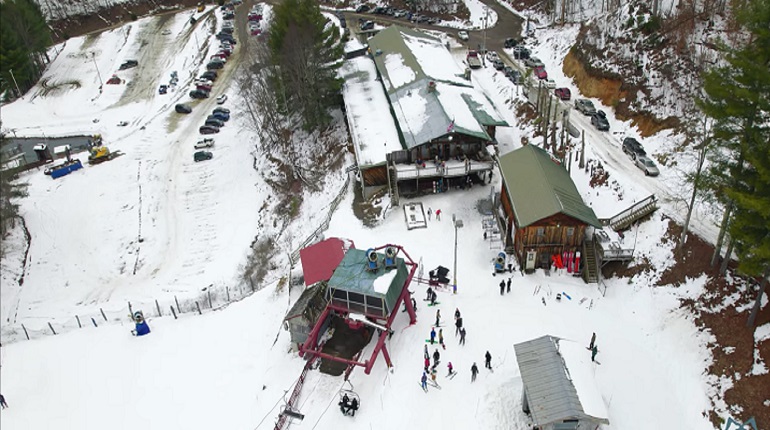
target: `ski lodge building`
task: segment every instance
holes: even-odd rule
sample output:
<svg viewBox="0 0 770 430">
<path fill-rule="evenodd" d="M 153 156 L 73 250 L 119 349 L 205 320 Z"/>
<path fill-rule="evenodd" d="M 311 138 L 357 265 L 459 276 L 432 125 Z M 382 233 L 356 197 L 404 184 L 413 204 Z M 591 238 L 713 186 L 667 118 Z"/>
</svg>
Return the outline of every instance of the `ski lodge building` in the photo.
<svg viewBox="0 0 770 430">
<path fill-rule="evenodd" d="M 388 188 L 397 203 L 399 194 L 413 195 L 425 192 L 445 191 L 452 187 L 464 187 L 487 179 L 495 165 L 486 149 L 487 145 L 495 143 L 496 126 L 509 126 L 487 97 L 473 87 L 469 72 L 458 65 L 449 50 L 440 40 L 418 31 L 393 25 L 368 40 L 370 56 L 353 58 L 345 62 L 341 70 L 345 84 L 343 88 L 346 116 L 351 133 L 365 198 L 384 188 Z"/>
</svg>

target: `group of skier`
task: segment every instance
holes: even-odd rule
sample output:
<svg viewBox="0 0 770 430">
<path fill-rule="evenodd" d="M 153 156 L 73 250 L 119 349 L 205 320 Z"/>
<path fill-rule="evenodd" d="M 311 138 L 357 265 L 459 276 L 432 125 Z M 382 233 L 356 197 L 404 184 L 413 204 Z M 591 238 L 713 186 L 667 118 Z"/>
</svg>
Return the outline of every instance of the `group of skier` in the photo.
<svg viewBox="0 0 770 430">
<path fill-rule="evenodd" d="M 511 293 L 511 288 L 512 278 L 508 277 L 507 283 L 505 280 L 501 280 L 500 285 L 499 283 L 500 289 L 500 294 L 503 295 L 506 293 L 506 289 L 507 289 L 507 293 Z"/>
</svg>

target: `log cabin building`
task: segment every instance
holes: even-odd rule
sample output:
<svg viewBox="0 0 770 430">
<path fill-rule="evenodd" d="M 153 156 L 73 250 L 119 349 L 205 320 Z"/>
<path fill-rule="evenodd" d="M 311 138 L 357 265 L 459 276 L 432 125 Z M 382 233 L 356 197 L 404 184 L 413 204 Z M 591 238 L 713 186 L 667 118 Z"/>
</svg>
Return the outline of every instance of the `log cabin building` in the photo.
<svg viewBox="0 0 770 430">
<path fill-rule="evenodd" d="M 553 256 L 582 250 L 587 228 L 603 228 L 592 208 L 584 203 L 567 170 L 542 149 L 532 145 L 527 145 L 500 157 L 500 169 L 502 176 L 502 186 L 499 211 L 500 223 L 503 227 L 506 248 L 512 251 L 524 269 L 530 271 L 539 268 L 549 268 Z"/>
</svg>

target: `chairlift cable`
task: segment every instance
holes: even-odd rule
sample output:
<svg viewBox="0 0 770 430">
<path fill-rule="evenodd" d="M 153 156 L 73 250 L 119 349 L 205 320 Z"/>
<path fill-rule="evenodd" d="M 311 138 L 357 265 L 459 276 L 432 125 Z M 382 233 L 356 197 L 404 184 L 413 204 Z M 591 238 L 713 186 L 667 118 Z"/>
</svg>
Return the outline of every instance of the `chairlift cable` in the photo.
<svg viewBox="0 0 770 430">
<path fill-rule="evenodd" d="M 314 425 L 310 430 L 314 430 L 320 422 L 320 421 L 328 410 L 331 405 L 336 399 L 336 397 L 332 397 L 329 403 L 322 414 L 320 415 L 318 419 Z M 338 390 L 338 392 L 341 390 L 344 385 L 344 381 L 340 386 L 340 390 Z"/>
</svg>

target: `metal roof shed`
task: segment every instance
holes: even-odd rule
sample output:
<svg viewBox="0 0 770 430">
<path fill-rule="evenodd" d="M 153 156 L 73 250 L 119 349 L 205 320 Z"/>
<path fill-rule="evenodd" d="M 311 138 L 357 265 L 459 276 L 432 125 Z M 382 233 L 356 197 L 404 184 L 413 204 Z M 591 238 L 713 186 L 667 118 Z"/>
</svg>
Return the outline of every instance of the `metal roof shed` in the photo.
<svg viewBox="0 0 770 430">
<path fill-rule="evenodd" d="M 590 410 L 584 408 L 569 369 L 559 349 L 559 339 L 551 336 L 543 336 L 536 339 L 514 345 L 515 352 L 523 383 L 522 406 L 524 411 L 530 413 L 535 426 L 541 430 L 560 430 L 597 429 L 603 424 L 610 424 L 608 419 L 597 415 L 606 413 L 600 398 L 598 404 L 586 394 Z M 586 392 L 586 384 L 582 384 L 581 394 Z"/>
<path fill-rule="evenodd" d="M 384 319 L 392 313 L 408 276 L 408 272 L 404 260 L 396 256 L 394 268 L 385 268 L 382 264 L 385 260 L 385 254 L 376 253 L 379 262 L 377 270 L 368 270 L 368 263 L 367 250 L 350 249 L 345 255 L 329 281 L 326 297 L 331 300 L 332 305 L 345 308 L 351 312 L 360 313 L 372 318 Z"/>
<path fill-rule="evenodd" d="M 321 281 L 303 291 L 303 292 L 284 318 L 285 325 L 285 329 L 290 332 L 292 344 L 298 347 L 306 341 L 309 334 L 325 308 L 327 303 L 324 294 L 328 283 Z"/>
</svg>

